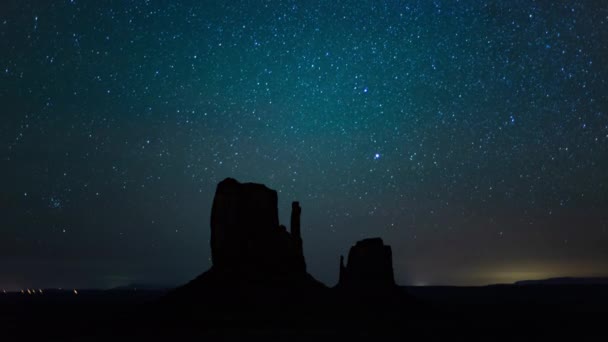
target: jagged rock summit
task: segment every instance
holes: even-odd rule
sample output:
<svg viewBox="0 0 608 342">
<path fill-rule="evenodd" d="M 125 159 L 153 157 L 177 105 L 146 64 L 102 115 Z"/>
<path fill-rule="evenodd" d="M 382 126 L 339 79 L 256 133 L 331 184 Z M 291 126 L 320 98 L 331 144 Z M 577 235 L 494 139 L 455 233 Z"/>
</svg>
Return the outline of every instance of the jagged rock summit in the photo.
<svg viewBox="0 0 608 342">
<path fill-rule="evenodd" d="M 300 220 L 301 208 L 298 202 L 292 202 L 291 231 L 287 231 L 286 227 L 279 224 L 277 192 L 261 184 L 249 183 L 241 183 L 231 178 L 226 178 L 217 185 L 210 218 L 212 267 L 200 276 L 175 291 L 173 298 L 190 298 L 204 296 L 206 300 L 221 300 L 222 294 L 244 294 L 264 291 L 273 295 L 280 293 L 286 294 L 295 289 L 324 289 L 327 287 L 307 274 L 300 228 Z M 258 292 L 255 296 L 262 298 Z"/>
<path fill-rule="evenodd" d="M 278 199 L 276 191 L 272 190 L 261 184 L 249 183 L 240 183 L 234 179 L 228 178 L 218 184 L 213 203 L 211 218 L 211 249 L 213 268 L 222 271 L 231 271 L 243 273 L 254 273 L 269 276 L 276 276 L 302 273 L 306 273 L 306 265 L 304 260 L 300 227 L 300 217 L 301 209 L 298 202 L 292 202 L 291 232 L 288 232 L 285 226 L 279 224 L 278 211 Z"/>
<path fill-rule="evenodd" d="M 349 252 L 347 265 L 345 267 L 343 255 L 340 259 L 340 270 L 338 288 L 343 289 L 391 289 L 396 288 L 392 264 L 392 251 L 390 246 L 384 244 L 381 238 L 369 238 L 357 242 L 355 246 L 352 246 Z"/>
</svg>

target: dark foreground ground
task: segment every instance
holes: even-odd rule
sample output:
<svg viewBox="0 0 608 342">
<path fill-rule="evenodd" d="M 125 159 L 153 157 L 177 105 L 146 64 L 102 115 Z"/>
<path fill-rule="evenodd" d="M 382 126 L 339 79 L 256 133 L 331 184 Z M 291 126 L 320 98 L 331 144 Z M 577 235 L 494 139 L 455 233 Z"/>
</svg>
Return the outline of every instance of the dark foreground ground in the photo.
<svg viewBox="0 0 608 342">
<path fill-rule="evenodd" d="M 378 293 L 366 296 L 359 294 L 344 295 L 331 290 L 320 298 L 292 298 L 283 296 L 277 302 L 261 298 L 236 308 L 234 303 L 223 305 L 220 299 L 208 304 L 200 301 L 183 306 L 168 305 L 161 300 L 167 291 L 136 290 L 104 291 L 56 292 L 47 291 L 42 294 L 0 294 L 0 341 L 120 341 L 287 340 L 292 341 L 417 340 L 537 340 L 608 341 L 608 285 L 539 285 L 517 286 L 507 285 L 482 287 L 402 287 L 399 294 Z"/>
</svg>

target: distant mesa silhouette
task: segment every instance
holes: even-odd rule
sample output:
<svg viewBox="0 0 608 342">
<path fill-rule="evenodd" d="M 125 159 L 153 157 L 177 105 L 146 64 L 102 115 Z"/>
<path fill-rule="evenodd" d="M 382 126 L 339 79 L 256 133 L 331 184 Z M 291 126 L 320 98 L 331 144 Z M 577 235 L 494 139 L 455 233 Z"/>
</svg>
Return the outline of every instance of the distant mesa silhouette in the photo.
<svg viewBox="0 0 608 342">
<path fill-rule="evenodd" d="M 529 285 L 592 285 L 608 285 L 608 277 L 557 277 L 559 278 L 554 278 L 535 280 L 528 280 L 518 281 L 513 284 L 518 286 Z"/>
<path fill-rule="evenodd" d="M 392 263 L 392 251 L 390 246 L 384 244 L 382 238 L 369 238 L 357 242 L 350 250 L 348 256 L 348 262 L 346 266 L 344 264 L 344 257 L 340 256 L 340 269 L 338 289 L 353 290 L 371 290 L 376 291 L 380 289 L 393 289 L 397 287 L 394 280 L 394 275 Z"/>
</svg>

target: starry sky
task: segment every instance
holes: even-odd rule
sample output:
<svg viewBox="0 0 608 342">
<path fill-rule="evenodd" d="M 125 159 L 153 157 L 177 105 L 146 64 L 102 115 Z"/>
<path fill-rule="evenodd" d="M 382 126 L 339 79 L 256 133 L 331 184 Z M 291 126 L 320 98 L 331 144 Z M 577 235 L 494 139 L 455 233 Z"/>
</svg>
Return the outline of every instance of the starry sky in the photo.
<svg viewBox="0 0 608 342">
<path fill-rule="evenodd" d="M 3 0 L 0 9 L 0 287 L 111 287 L 134 283 L 180 284 L 210 267 L 209 219 L 216 183 L 227 177 L 262 183 L 278 191 L 281 221 L 288 225 L 291 200 L 299 200 L 303 209 L 302 226 L 305 253 L 310 274 L 331 286 L 337 281 L 339 256 L 359 239 L 378 236 L 392 246 L 396 279 L 401 284 L 477 285 L 558 276 L 608 276 L 608 4 L 602 1 L 411 1 L 389 0 L 281 1 Z"/>
</svg>

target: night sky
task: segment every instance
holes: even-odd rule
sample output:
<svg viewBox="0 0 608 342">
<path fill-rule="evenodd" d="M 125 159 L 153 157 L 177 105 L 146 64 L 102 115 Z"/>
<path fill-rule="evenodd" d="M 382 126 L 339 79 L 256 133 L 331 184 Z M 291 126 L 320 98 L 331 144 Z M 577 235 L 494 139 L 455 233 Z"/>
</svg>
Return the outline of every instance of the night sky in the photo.
<svg viewBox="0 0 608 342">
<path fill-rule="evenodd" d="M 401 284 L 441 284 L 474 285 L 559 276 L 608 276 L 608 4 L 603 1 L 236 1 L 44 1 L 2 0 L 0 12 L 0 287 L 8 289 L 27 287 L 112 287 L 131 283 L 180 284 L 210 267 L 209 219 L 215 187 L 224 178 L 263 183 L 279 192 L 281 222 L 288 225 L 291 201 L 299 200 L 303 209 L 302 226 L 305 254 L 311 275 L 331 286 L 337 281 L 339 257 L 360 238 L 379 236 L 392 246 L 396 279 Z"/>
</svg>

